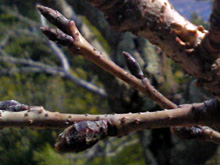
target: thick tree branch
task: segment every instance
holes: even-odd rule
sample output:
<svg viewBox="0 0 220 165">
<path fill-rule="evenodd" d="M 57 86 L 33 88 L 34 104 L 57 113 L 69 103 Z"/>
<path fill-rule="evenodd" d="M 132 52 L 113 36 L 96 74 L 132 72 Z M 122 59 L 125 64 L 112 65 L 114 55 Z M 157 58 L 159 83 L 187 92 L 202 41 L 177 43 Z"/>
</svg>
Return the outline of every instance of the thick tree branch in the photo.
<svg viewBox="0 0 220 165">
<path fill-rule="evenodd" d="M 199 48 L 201 52 L 201 57 L 208 62 L 214 63 L 213 62 L 220 57 L 220 39 L 219 41 L 220 35 L 220 25 L 219 27 L 220 19 L 220 2 L 217 0 L 215 0 L 213 5 L 213 9 L 212 13 L 210 17 L 210 27 L 209 31 L 206 35 L 202 41 L 200 46 L 199 47 Z"/>
<path fill-rule="evenodd" d="M 209 62 L 202 59 L 202 52 L 197 49 L 201 43 L 205 36 L 207 32 L 202 27 L 194 25 L 179 14 L 171 5 L 168 0 L 158 0 L 150 1 L 140 0 L 136 1 L 130 0 L 115 0 L 111 1 L 103 0 L 89 0 L 89 2 L 97 8 L 101 10 L 106 16 L 106 18 L 112 27 L 120 31 L 129 31 L 137 35 L 142 36 L 149 40 L 152 43 L 159 46 L 163 51 L 177 63 L 181 65 L 183 69 L 193 76 L 198 79 L 200 85 L 203 86 L 203 85 L 216 94 L 216 96 L 220 97 L 220 83 L 219 64 L 215 65 L 215 71 L 211 71 L 212 66 Z M 215 4 L 218 4 L 217 0 Z"/>
</svg>

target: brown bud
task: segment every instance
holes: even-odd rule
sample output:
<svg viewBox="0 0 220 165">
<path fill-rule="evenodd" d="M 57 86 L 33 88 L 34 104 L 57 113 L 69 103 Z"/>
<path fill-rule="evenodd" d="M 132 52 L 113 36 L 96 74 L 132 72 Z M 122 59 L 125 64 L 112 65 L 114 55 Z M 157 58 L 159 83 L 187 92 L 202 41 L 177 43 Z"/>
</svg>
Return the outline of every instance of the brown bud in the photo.
<svg viewBox="0 0 220 165">
<path fill-rule="evenodd" d="M 73 39 L 71 36 L 65 34 L 61 31 L 58 29 L 54 29 L 45 27 L 41 27 L 40 29 L 44 35 L 46 35 L 50 40 L 55 42 L 63 46 L 68 46 L 72 43 Z"/>
<path fill-rule="evenodd" d="M 67 128 L 60 134 L 56 144 L 55 143 L 55 147 L 58 151 L 65 152 L 79 152 L 91 147 L 95 144 L 100 140 L 106 137 L 107 135 L 108 128 L 108 124 L 107 120 L 100 120 L 98 121 L 85 121 L 77 122 Z"/>
<path fill-rule="evenodd" d="M 71 35 L 71 33 L 68 28 L 65 28 L 69 25 L 70 21 L 71 20 L 69 20 L 62 15 L 62 14 L 57 11 L 47 7 L 41 5 L 37 5 L 37 8 L 44 17 L 48 19 L 47 20 L 51 23 L 56 26 L 64 32 L 70 35 Z"/>
<path fill-rule="evenodd" d="M 132 75 L 133 75 L 137 78 L 139 79 L 143 79 L 144 77 L 144 75 L 141 68 L 140 67 L 140 66 L 136 60 L 128 53 L 126 52 L 124 52 L 122 53 L 125 59 L 126 63 L 127 66 Z"/>
</svg>

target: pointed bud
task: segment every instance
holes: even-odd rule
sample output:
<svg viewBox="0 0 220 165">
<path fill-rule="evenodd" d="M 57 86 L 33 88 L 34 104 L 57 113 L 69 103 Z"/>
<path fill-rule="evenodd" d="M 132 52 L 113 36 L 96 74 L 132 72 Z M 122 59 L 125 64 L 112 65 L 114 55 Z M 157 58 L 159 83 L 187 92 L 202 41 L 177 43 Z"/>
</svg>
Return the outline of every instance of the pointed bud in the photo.
<svg viewBox="0 0 220 165">
<path fill-rule="evenodd" d="M 69 20 L 59 12 L 50 8 L 40 5 L 37 5 L 37 8 L 44 17 L 52 24 L 56 26 L 64 32 L 70 35 L 71 35 L 71 32 L 67 30 L 69 29 L 67 28 L 66 28 L 69 24 L 70 20 Z"/>
<path fill-rule="evenodd" d="M 1 101 L 0 104 L 0 110 L 4 110 L 14 112 L 23 111 L 28 110 L 28 106 L 23 104 L 21 104 L 18 102 L 14 100 L 8 100 L 6 101 Z"/>
<path fill-rule="evenodd" d="M 84 121 L 78 122 L 67 128 L 60 134 L 56 144 L 55 143 L 55 147 L 58 151 L 65 152 L 78 152 L 86 150 L 86 149 L 91 147 L 99 141 L 107 136 L 108 126 L 107 120 L 101 120 L 97 121 Z"/>
<path fill-rule="evenodd" d="M 55 42 L 63 46 L 68 46 L 72 43 L 73 39 L 71 36 L 65 34 L 61 31 L 58 29 L 54 29 L 45 27 L 41 27 L 40 29 L 44 35 L 46 35 L 50 40 Z"/>
<path fill-rule="evenodd" d="M 136 60 L 128 53 L 126 52 L 124 52 L 122 53 L 125 59 L 126 63 L 127 66 L 132 75 L 133 75 L 137 78 L 139 79 L 143 79 L 144 77 L 144 75 L 141 68 L 140 67 L 140 66 Z"/>
</svg>

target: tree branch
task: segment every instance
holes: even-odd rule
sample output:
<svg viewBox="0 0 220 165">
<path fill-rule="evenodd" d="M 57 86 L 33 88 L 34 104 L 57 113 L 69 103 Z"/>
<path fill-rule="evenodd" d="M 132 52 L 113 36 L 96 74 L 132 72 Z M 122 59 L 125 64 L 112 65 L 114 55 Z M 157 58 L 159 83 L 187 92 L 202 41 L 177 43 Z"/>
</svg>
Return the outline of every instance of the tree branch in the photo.
<svg viewBox="0 0 220 165">
<path fill-rule="evenodd" d="M 159 46 L 165 53 L 177 63 L 181 65 L 184 70 L 198 79 L 199 85 L 204 86 L 216 94 L 217 97 L 220 97 L 220 84 L 219 63 L 214 66 L 216 71 L 212 71 L 212 65 L 207 61 L 202 59 L 202 52 L 197 49 L 200 45 L 204 38 L 207 33 L 201 26 L 196 26 L 187 20 L 178 13 L 169 2 L 168 0 L 158 0 L 150 1 L 140 0 L 136 1 L 130 0 L 121 0 L 123 1 L 116 0 L 109 2 L 105 0 L 88 0 L 91 4 L 102 11 L 105 15 L 107 20 L 113 28 L 122 31 L 129 31 L 137 35 L 144 37 L 154 44 Z M 215 5 L 219 4 L 216 0 Z M 220 23 L 215 19 L 216 23 Z M 218 9 L 218 6 L 214 8 Z M 210 54 L 213 52 L 209 52 Z"/>
<path fill-rule="evenodd" d="M 99 66 L 113 75 L 132 85 L 133 87 L 142 92 L 150 98 L 156 102 L 164 108 L 171 109 L 177 108 L 177 106 L 164 96 L 160 93 L 150 84 L 148 79 L 144 77 L 142 72 L 139 66 L 135 61 L 129 54 L 125 52 L 123 53 L 128 65 L 130 70 L 134 76 L 127 73 L 121 68 L 109 60 L 104 57 L 87 42 L 82 36 L 79 32 L 75 25 L 73 21 L 68 20 L 58 12 L 46 7 L 38 6 L 38 8 L 41 12 L 50 22 L 59 27 L 62 31 L 55 29 L 45 28 L 41 28 L 42 32 L 50 39 L 64 46 L 68 46 L 69 49 L 75 54 L 80 54 L 84 57 L 95 63 Z M 173 128 L 173 132 L 179 135 L 178 131 L 181 130 Z M 210 136 L 207 131 L 205 132 L 207 137 Z M 192 130 L 193 133 L 194 128 L 191 128 Z M 138 81 L 139 78 L 142 81 Z"/>
<path fill-rule="evenodd" d="M 215 0 L 213 5 L 213 9 L 212 13 L 210 17 L 210 27 L 209 31 L 205 36 L 200 45 L 199 48 L 201 52 L 201 56 L 205 61 L 213 63 L 214 61 L 220 57 L 219 55 L 220 53 L 220 40 L 219 42 L 220 34 L 220 28 L 219 24 L 220 20 L 220 2 L 217 0 Z"/>
<path fill-rule="evenodd" d="M 93 62 L 100 67 L 111 74 L 133 86 L 136 89 L 142 92 L 150 98 L 155 101 L 160 105 L 164 105 L 166 107 L 170 107 L 171 102 L 163 96 L 158 96 L 158 93 L 149 91 L 149 88 L 145 86 L 142 82 L 135 77 L 128 73 L 124 70 L 108 59 L 104 57 L 101 53 L 91 46 L 80 33 L 74 23 L 74 22 L 67 19 L 62 15 L 58 12 L 46 7 L 40 6 L 38 4 L 38 8 L 40 11 L 48 20 L 50 22 L 62 30 L 46 28 L 41 28 L 42 32 L 51 40 L 59 43 L 60 45 L 67 46 L 72 53 L 75 54 L 80 54 L 87 59 Z"/>
<path fill-rule="evenodd" d="M 153 112 L 123 114 L 103 115 L 88 115 L 64 114 L 56 112 L 52 112 L 46 111 L 43 107 L 35 106 L 28 106 L 21 104 L 11 104 L 12 102 L 2 103 L 0 109 L 4 109 L 0 113 L 0 127 L 23 127 L 46 128 L 65 128 L 70 125 L 60 136 L 57 144 L 56 145 L 57 149 L 65 151 L 74 151 L 76 152 L 81 151 L 93 145 L 101 139 L 107 136 L 116 136 L 120 137 L 132 132 L 145 129 L 160 128 L 179 126 L 205 125 L 212 126 L 219 125 L 219 114 L 218 110 L 220 107 L 220 102 L 217 100 L 210 100 L 203 103 L 199 103 L 190 105 L 183 105 L 176 109 Z M 220 136 L 215 131 L 211 131 L 212 137 L 205 137 L 204 132 L 210 130 L 201 130 L 199 129 L 198 133 L 193 135 L 205 140 L 210 140 L 213 142 L 220 144 Z"/>
</svg>

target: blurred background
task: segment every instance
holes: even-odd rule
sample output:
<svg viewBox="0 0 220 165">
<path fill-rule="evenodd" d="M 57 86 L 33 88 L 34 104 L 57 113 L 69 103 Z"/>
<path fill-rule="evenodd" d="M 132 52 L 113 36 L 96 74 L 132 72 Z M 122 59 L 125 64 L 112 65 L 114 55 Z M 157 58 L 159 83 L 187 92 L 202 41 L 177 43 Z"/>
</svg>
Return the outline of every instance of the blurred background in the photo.
<svg viewBox="0 0 220 165">
<path fill-rule="evenodd" d="M 95 9 L 84 0 L 31 0 L 27 1 L 17 0 L 0 0 L 0 101 L 14 99 L 24 104 L 44 106 L 47 110 L 65 113 L 92 114 L 140 112 L 157 110 L 161 108 L 143 95 L 86 60 L 80 56 L 71 54 L 68 50 L 48 41 L 39 31 L 39 27 L 47 24 L 36 10 L 36 3 L 44 4 L 58 10 L 67 17 L 75 21 L 80 31 L 91 44 L 121 67 L 126 68 L 121 52 L 126 51 L 130 53 L 138 60 L 146 75 L 151 81 L 154 86 L 166 96 L 177 104 L 200 102 L 213 96 L 207 92 L 194 86 L 196 80 L 183 72 L 181 68 L 169 59 L 165 55 L 160 49 L 152 45 L 146 40 L 128 33 L 119 33 L 111 29 L 100 12 Z M 25 164 L 55 165 L 88 164 L 100 165 L 105 164 L 133 164 L 166 165 L 173 164 L 177 165 L 214 164 L 219 164 L 219 149 L 217 145 L 200 141 L 178 139 L 171 134 L 169 129 L 159 129 L 140 131 L 121 138 L 108 138 L 100 142 L 90 149 L 76 154 L 72 153 L 66 154 L 56 152 L 53 148 L 56 138 L 62 130 L 45 130 L 5 128 L 0 131 L 0 165 Z M 197 25 L 202 25 L 208 30 L 208 20 L 211 9 L 211 1 L 205 0 L 170 0 L 178 11 Z"/>
</svg>

